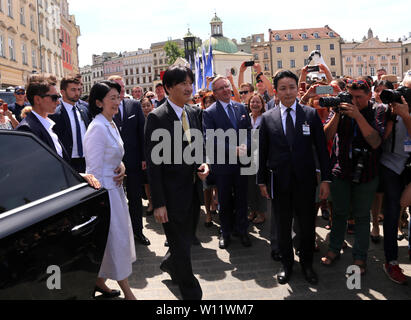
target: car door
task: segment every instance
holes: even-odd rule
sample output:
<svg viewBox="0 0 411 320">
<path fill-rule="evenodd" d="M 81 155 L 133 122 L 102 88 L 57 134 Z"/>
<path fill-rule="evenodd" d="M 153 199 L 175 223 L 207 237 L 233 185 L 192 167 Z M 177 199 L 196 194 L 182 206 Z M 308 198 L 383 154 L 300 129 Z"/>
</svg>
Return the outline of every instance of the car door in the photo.
<svg viewBox="0 0 411 320">
<path fill-rule="evenodd" d="M 107 190 L 94 190 L 61 158 L 31 134 L 0 130 L 0 299 L 87 299 L 91 297 L 106 245 L 110 219 L 110 212 Z"/>
</svg>

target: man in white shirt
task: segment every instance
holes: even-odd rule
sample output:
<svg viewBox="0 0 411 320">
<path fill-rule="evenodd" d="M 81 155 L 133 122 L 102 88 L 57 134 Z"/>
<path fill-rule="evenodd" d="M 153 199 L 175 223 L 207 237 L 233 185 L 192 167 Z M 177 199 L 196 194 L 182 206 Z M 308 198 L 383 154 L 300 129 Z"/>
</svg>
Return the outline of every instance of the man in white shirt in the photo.
<svg viewBox="0 0 411 320">
<path fill-rule="evenodd" d="M 50 115 L 50 117 L 56 124 L 54 129 L 67 152 L 70 158 L 70 163 L 77 172 L 85 172 L 86 166 L 83 151 L 83 140 L 88 126 L 91 121 L 91 117 L 86 107 L 79 103 L 81 92 L 81 84 L 77 77 L 67 77 L 62 79 L 60 87 L 62 98 L 54 114 Z"/>
<path fill-rule="evenodd" d="M 57 136 L 53 131 L 54 122 L 47 117 L 49 115 L 54 113 L 59 102 L 60 96 L 57 91 L 56 86 L 56 79 L 52 76 L 46 77 L 42 75 L 34 75 L 29 81 L 27 88 L 27 97 L 32 107 L 32 112 L 28 114 L 26 118 L 20 123 L 16 130 L 32 133 L 40 139 L 60 156 L 69 161 L 70 159 L 64 147 L 61 143 Z M 86 181 L 94 188 L 99 189 L 100 185 L 99 181 L 91 174 L 81 174 Z M 116 179 L 122 180 L 124 177 L 124 169 L 122 172 Z"/>
</svg>

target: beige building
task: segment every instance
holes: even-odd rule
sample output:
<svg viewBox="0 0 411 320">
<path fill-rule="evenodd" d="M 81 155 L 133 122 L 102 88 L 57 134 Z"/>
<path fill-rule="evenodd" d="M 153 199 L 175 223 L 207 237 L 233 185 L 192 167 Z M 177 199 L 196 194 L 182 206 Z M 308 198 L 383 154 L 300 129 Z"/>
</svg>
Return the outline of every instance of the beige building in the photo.
<svg viewBox="0 0 411 320">
<path fill-rule="evenodd" d="M 411 70 L 411 32 L 409 38 L 403 41 L 402 44 L 402 59 L 403 71 L 404 73 L 410 70 Z"/>
<path fill-rule="evenodd" d="M 39 45 L 36 3 L 36 0 L 27 0 L 23 1 L 11 0 L 0 0 L 0 84 L 1 88 L 6 88 L 10 86 L 24 85 L 29 75 L 34 71 L 39 72 Z"/>
<path fill-rule="evenodd" d="M 40 68 L 41 72 L 52 74 L 56 76 L 60 81 L 63 75 L 61 46 L 60 39 L 60 24 L 61 20 L 60 15 L 60 7 L 61 5 L 60 0 L 44 0 L 42 1 L 38 1 L 38 16 L 39 40 L 41 48 L 39 52 L 40 58 Z"/>
<path fill-rule="evenodd" d="M 263 72 L 266 77 L 270 79 L 273 75 L 272 70 L 270 43 L 269 41 L 265 41 L 264 34 L 253 34 L 252 37 L 251 51 L 253 58 L 255 62 L 261 65 Z"/>
<path fill-rule="evenodd" d="M 169 66 L 169 64 L 167 60 L 166 51 L 165 53 L 164 48 L 165 44 L 169 41 L 165 41 L 163 42 L 153 43 L 152 42 L 151 47 L 153 66 L 153 82 L 155 83 L 159 81 L 161 72 L 166 71 Z M 174 42 L 182 49 L 184 49 L 184 42 L 182 39 L 170 40 L 172 39 L 168 40 Z"/>
<path fill-rule="evenodd" d="M 87 65 L 87 66 L 80 68 L 80 72 L 82 80 L 83 86 L 83 95 L 89 95 L 92 85 L 93 87 L 93 82 L 92 69 L 90 65 Z"/>
<path fill-rule="evenodd" d="M 402 51 L 401 42 L 390 41 L 384 42 L 380 41 L 378 37 L 374 37 L 371 28 L 368 32 L 368 37 L 364 37 L 363 42 L 351 42 L 343 43 L 342 46 L 343 71 L 344 75 L 352 77 L 365 76 L 377 77 L 377 70 L 381 69 L 385 69 L 388 74 L 392 74 L 401 77 L 403 72 L 401 52 Z"/>
<path fill-rule="evenodd" d="M 150 49 L 139 49 L 138 51 L 128 52 L 123 52 L 123 75 L 127 94 L 131 94 L 132 89 L 137 86 L 143 87 L 143 92 L 148 91 L 153 91 L 153 57 L 152 53 Z"/>
<path fill-rule="evenodd" d="M 274 74 L 281 69 L 287 69 L 299 75 L 302 68 L 307 64 L 307 60 L 311 52 L 319 49 L 325 62 L 333 75 L 334 76 L 342 76 L 341 51 L 341 36 L 327 25 L 322 28 L 311 28 L 287 30 L 269 30 L 269 39 L 272 55 L 272 73 Z"/>
</svg>

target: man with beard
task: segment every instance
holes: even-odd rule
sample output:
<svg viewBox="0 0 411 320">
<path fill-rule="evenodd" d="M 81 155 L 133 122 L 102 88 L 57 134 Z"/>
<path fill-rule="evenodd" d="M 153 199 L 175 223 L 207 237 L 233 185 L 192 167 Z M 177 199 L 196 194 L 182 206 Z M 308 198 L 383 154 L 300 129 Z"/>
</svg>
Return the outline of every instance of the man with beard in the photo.
<svg viewBox="0 0 411 320">
<path fill-rule="evenodd" d="M 60 85 L 60 89 L 62 97 L 60 104 L 57 108 L 55 113 L 49 116 L 56 124 L 53 131 L 56 133 L 68 154 L 70 158 L 70 163 L 75 170 L 79 172 L 86 172 L 86 166 L 83 151 L 83 141 L 87 128 L 91 121 L 91 118 L 87 108 L 83 105 L 79 103 L 81 92 L 81 83 L 77 77 L 71 77 L 63 78 Z"/>
</svg>

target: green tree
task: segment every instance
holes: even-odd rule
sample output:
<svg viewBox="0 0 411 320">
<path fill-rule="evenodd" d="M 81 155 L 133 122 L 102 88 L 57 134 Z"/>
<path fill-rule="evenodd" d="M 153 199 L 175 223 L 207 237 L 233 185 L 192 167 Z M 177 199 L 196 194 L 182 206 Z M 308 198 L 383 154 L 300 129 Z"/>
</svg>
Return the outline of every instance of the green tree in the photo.
<svg viewBox="0 0 411 320">
<path fill-rule="evenodd" d="M 174 64 L 178 57 L 184 57 L 185 55 L 184 50 L 179 48 L 179 47 L 176 42 L 170 41 L 169 41 L 165 44 L 164 48 L 167 58 L 167 63 L 170 65 Z"/>
</svg>

